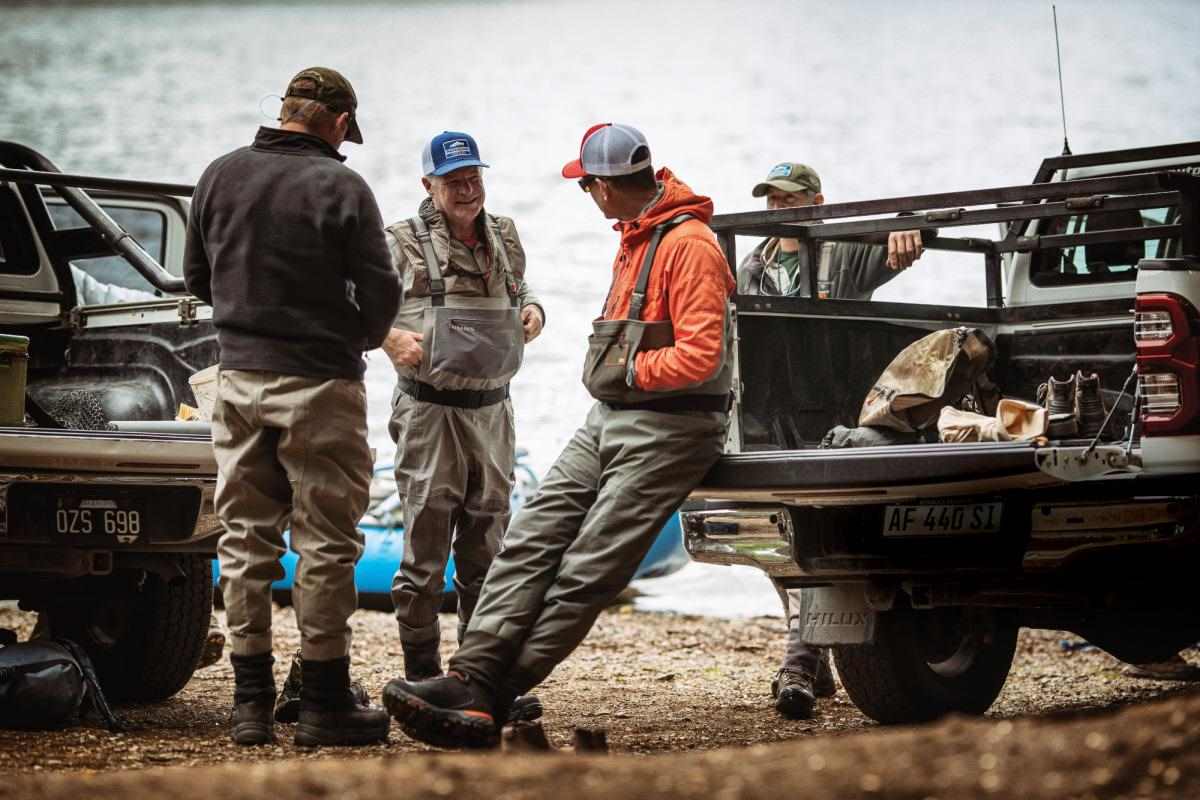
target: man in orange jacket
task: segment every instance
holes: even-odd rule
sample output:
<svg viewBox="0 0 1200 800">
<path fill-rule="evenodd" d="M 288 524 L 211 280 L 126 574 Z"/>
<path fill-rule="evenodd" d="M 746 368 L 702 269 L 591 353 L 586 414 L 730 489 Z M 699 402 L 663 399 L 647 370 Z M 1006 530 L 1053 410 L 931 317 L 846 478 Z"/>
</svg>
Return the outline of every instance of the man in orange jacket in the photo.
<svg viewBox="0 0 1200 800">
<path fill-rule="evenodd" d="M 512 699 L 533 689 L 583 640 L 601 610 L 625 587 L 664 523 L 720 456 L 726 431 L 731 384 L 729 298 L 734 288 L 732 273 L 707 224 L 712 215 L 712 200 L 695 194 L 666 168 L 654 173 L 646 139 L 632 126 L 606 124 L 593 127 L 585 134 L 578 159 L 564 166 L 563 177 L 576 178 L 621 236 L 608 298 L 590 340 L 583 381 L 598 402 L 546 476 L 536 497 L 518 512 L 491 567 L 466 634 L 444 677 L 419 682 L 391 681 L 384 690 L 385 705 L 408 735 L 430 744 L 454 747 L 492 747 Z"/>
</svg>

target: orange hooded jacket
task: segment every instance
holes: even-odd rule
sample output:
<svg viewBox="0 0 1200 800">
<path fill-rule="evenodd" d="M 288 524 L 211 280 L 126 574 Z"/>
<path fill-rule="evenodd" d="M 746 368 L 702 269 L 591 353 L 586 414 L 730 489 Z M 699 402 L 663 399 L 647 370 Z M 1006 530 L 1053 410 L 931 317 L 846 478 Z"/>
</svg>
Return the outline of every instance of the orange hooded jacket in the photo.
<svg viewBox="0 0 1200 800">
<path fill-rule="evenodd" d="M 714 214 L 711 198 L 697 195 L 665 167 L 655 175 L 664 187 L 659 201 L 635 220 L 618 222 L 614 227 L 622 236 L 613 268 L 613 279 L 603 316 L 604 320 L 628 318 L 631 296 L 655 226 L 686 212 L 695 217 L 673 228 L 662 238 L 652 266 L 642 316 L 645 321 L 671 320 L 673 328 L 674 346 L 636 354 L 635 387 L 649 391 L 672 391 L 693 387 L 713 377 L 722 361 L 725 306 L 735 286 L 731 271 L 707 224 Z"/>
</svg>

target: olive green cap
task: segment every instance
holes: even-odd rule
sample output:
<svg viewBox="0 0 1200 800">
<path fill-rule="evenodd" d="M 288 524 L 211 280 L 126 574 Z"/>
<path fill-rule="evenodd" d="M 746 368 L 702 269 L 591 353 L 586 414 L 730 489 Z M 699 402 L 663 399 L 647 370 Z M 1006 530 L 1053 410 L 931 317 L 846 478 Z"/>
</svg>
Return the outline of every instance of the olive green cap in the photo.
<svg viewBox="0 0 1200 800">
<path fill-rule="evenodd" d="M 296 74 L 288 84 L 284 97 L 298 97 L 316 100 L 335 113 L 349 112 L 351 116 L 346 138 L 349 141 L 360 144 L 364 141 L 356 118 L 357 100 L 356 95 L 349 81 L 340 73 L 332 68 L 322 67 L 311 67 Z"/>
<path fill-rule="evenodd" d="M 763 181 L 755 185 L 752 191 L 753 197 L 763 197 L 771 187 L 787 192 L 797 192 L 806 191 L 814 193 L 821 193 L 821 181 L 816 171 L 807 165 L 795 162 L 783 162 L 774 166 Z"/>
</svg>

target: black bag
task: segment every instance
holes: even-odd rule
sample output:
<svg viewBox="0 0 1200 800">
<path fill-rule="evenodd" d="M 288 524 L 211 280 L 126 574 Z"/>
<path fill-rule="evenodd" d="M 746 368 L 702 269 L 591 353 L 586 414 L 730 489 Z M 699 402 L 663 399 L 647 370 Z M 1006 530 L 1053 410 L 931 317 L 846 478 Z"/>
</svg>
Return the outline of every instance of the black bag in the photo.
<svg viewBox="0 0 1200 800">
<path fill-rule="evenodd" d="M 65 639 L 39 639 L 0 648 L 0 728 L 49 729 L 64 727 L 77 721 L 81 712 L 89 708 L 96 709 L 109 730 L 119 730 L 120 726 L 102 693 L 93 665 L 85 652 L 75 643 Z"/>
</svg>

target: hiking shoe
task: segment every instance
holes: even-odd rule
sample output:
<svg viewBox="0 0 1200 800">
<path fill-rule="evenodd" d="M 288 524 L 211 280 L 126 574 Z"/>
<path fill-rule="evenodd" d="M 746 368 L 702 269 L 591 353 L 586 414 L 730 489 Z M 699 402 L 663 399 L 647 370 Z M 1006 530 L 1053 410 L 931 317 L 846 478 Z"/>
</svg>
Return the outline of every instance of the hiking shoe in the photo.
<svg viewBox="0 0 1200 800">
<path fill-rule="evenodd" d="M 1076 379 L 1074 375 L 1066 380 L 1059 381 L 1052 375 L 1047 382 L 1040 385 L 1037 391 L 1038 402 L 1046 408 L 1048 417 L 1047 436 L 1052 439 L 1075 438 L 1078 434 L 1079 425 L 1076 410 Z"/>
<path fill-rule="evenodd" d="M 232 740 L 237 744 L 243 746 L 257 746 L 275 743 L 270 698 L 265 698 L 235 704 L 232 716 Z"/>
<path fill-rule="evenodd" d="M 298 721 L 301 707 L 302 661 L 299 649 L 293 656 L 290 669 L 281 691 L 274 705 L 274 720 L 279 723 L 293 724 Z M 350 683 L 350 690 L 357 704 L 361 707 L 368 707 L 370 703 L 369 693 L 360 681 L 355 680 Z"/>
<path fill-rule="evenodd" d="M 1164 661 L 1138 664 L 1129 664 L 1123 668 L 1122 674 L 1131 677 L 1154 680 L 1189 681 L 1200 681 L 1200 668 L 1189 663 L 1181 655 L 1177 654 L 1171 658 Z"/>
<path fill-rule="evenodd" d="M 813 677 L 803 672 L 787 669 L 779 669 L 771 683 L 771 692 L 775 700 L 775 709 L 788 719 L 811 719 L 815 706 L 816 699 Z"/>
<path fill-rule="evenodd" d="M 498 733 L 493 712 L 494 701 L 489 691 L 467 676 L 451 671 L 447 675 L 429 680 L 416 682 L 392 680 L 384 688 L 383 701 L 387 710 L 409 737 L 437 747 L 482 749 L 497 747 Z"/>
<path fill-rule="evenodd" d="M 438 641 L 434 641 L 414 645 L 401 641 L 403 654 L 405 679 L 409 682 L 423 681 L 442 676 L 443 672 L 438 647 Z"/>
<path fill-rule="evenodd" d="M 390 721 L 384 709 L 370 706 L 352 690 L 349 675 L 349 656 L 335 659 L 320 661 L 301 659 L 301 695 L 298 723 L 294 737 L 295 745 L 303 747 L 334 746 L 355 746 L 387 742 Z"/>
<path fill-rule="evenodd" d="M 813 693 L 816 698 L 828 698 L 836 695 L 836 685 L 832 671 L 830 651 L 826 648 L 822 653 L 818 666 L 816 676 L 813 682 Z"/>
<path fill-rule="evenodd" d="M 1085 377 L 1082 372 L 1078 372 L 1075 377 L 1076 385 L 1076 405 L 1080 436 L 1086 438 L 1093 438 L 1100 434 L 1107 415 L 1100 389 L 1100 378 L 1095 372 Z"/>
</svg>

